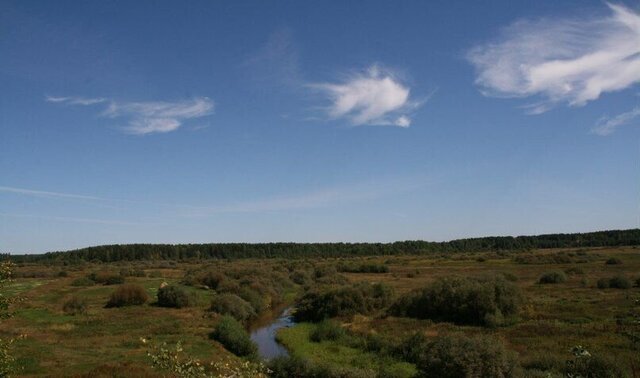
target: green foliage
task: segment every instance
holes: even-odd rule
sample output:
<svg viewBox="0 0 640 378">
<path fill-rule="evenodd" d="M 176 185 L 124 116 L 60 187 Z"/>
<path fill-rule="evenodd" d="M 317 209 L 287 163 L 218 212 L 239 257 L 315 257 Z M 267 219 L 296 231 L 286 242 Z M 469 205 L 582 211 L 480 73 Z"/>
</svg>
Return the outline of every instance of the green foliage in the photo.
<svg viewBox="0 0 640 378">
<path fill-rule="evenodd" d="M 80 277 L 75 279 L 71 282 L 72 287 L 73 286 L 80 287 L 87 286 L 91 286 L 95 285 L 95 282 L 92 280 L 86 277 Z"/>
<path fill-rule="evenodd" d="M 231 316 L 239 321 L 244 322 L 256 316 L 254 308 L 245 300 L 234 294 L 225 293 L 223 294 L 219 294 L 214 297 L 211 304 L 210 310 L 223 315 L 227 315 Z"/>
<path fill-rule="evenodd" d="M 424 377 L 456 378 L 461 377 L 521 377 L 520 368 L 515 354 L 508 352 L 499 340 L 484 336 L 467 337 L 463 336 L 441 336 L 430 342 L 420 343 L 417 350 L 412 351 L 419 371 L 419 376 Z"/>
<path fill-rule="evenodd" d="M 170 285 L 159 288 L 157 294 L 157 304 L 162 307 L 182 308 L 192 306 L 195 301 L 193 297 L 184 289 L 173 285 Z"/>
<path fill-rule="evenodd" d="M 63 304 L 63 312 L 68 315 L 72 315 L 85 314 L 87 309 L 87 305 L 86 300 L 80 298 L 73 296 Z"/>
<path fill-rule="evenodd" d="M 611 278 L 602 278 L 598 280 L 597 285 L 599 289 L 613 288 L 622 289 L 628 289 L 633 286 L 632 282 L 628 277 L 621 275 L 617 275 Z"/>
<path fill-rule="evenodd" d="M 618 265 L 623 263 L 621 259 L 613 257 L 607 259 L 605 263 L 607 265 Z"/>
<path fill-rule="evenodd" d="M 346 331 L 340 326 L 340 324 L 334 321 L 326 319 L 317 324 L 316 328 L 311 332 L 310 336 L 310 340 L 316 342 L 320 342 L 325 340 L 329 340 L 334 341 L 344 336 Z"/>
<path fill-rule="evenodd" d="M 358 273 L 388 273 L 389 269 L 387 265 L 370 263 L 357 265 L 355 264 L 348 264 L 342 263 L 337 265 L 337 269 L 339 272 Z"/>
<path fill-rule="evenodd" d="M 623 378 L 627 377 L 623 369 L 616 363 L 598 356 L 594 356 L 582 346 L 576 346 L 571 349 L 571 351 L 573 358 L 567 361 L 566 367 L 564 373 L 569 378 Z"/>
<path fill-rule="evenodd" d="M 165 372 L 172 376 L 184 378 L 233 378 L 237 377 L 266 378 L 269 371 L 262 363 L 231 361 L 220 361 L 206 366 L 197 359 L 190 356 L 185 353 L 180 342 L 177 343 L 175 347 L 171 348 L 165 343 L 159 346 L 155 346 L 148 340 L 144 338 L 140 340 L 149 347 L 147 354 L 150 358 L 154 367 L 158 370 Z"/>
<path fill-rule="evenodd" d="M 67 277 L 68 277 L 68 272 L 63 270 L 58 272 L 57 276 L 62 278 Z"/>
<path fill-rule="evenodd" d="M 114 307 L 120 307 L 134 305 L 139 305 L 143 304 L 147 302 L 149 298 L 145 288 L 137 284 L 124 284 L 120 286 L 112 293 L 110 298 L 106 305 L 107 308 Z"/>
<path fill-rule="evenodd" d="M 621 275 L 616 275 L 610 279 L 609 286 L 612 288 L 624 289 L 628 289 L 632 287 L 632 283 L 631 281 L 628 277 Z"/>
<path fill-rule="evenodd" d="M 477 279 L 456 277 L 440 279 L 423 289 L 411 292 L 399 299 L 390 309 L 391 314 L 398 316 L 453 322 L 459 324 L 466 324 L 496 326 L 502 325 L 506 318 L 517 314 L 522 298 L 517 286 L 499 277 L 490 279 Z"/>
<path fill-rule="evenodd" d="M 211 336 L 214 339 L 222 344 L 226 349 L 239 356 L 254 358 L 257 356 L 257 348 L 241 324 L 234 318 L 230 316 L 224 316 L 216 326 Z"/>
<path fill-rule="evenodd" d="M 335 289 L 315 290 L 306 293 L 298 302 L 294 316 L 300 321 L 318 321 L 328 318 L 340 316 L 348 316 L 356 314 L 368 314 L 386 307 L 391 303 L 393 296 L 393 290 L 387 285 L 380 283 L 374 284 L 364 283 L 360 283 L 356 285 L 348 287 L 340 287 Z"/>
<path fill-rule="evenodd" d="M 2 290 L 12 279 L 14 264 L 8 261 L 2 261 L 0 264 L 0 320 L 6 319 L 12 316 L 11 312 L 9 312 L 10 305 L 15 302 L 15 298 L 9 298 L 2 294 Z M 12 339 L 4 339 L 0 338 L 0 377 L 6 377 L 12 374 L 14 370 L 14 359 L 10 352 L 13 341 Z"/>
<path fill-rule="evenodd" d="M 144 244 L 108 245 L 86 248 L 65 252 L 53 252 L 40 255 L 23 255 L 13 257 L 23 262 L 44 261 L 97 261 L 106 262 L 140 260 L 174 260 L 215 258 L 219 259 L 236 258 L 272 258 L 361 256 L 402 254 L 413 254 L 467 252 L 508 251 L 550 248 L 575 248 L 630 245 L 640 245 L 640 229 L 631 229 L 569 234 L 555 234 L 532 236 L 506 237 L 490 237 L 463 239 L 446 242 L 409 241 L 389 243 L 264 243 L 257 244 L 235 243 L 207 244 Z"/>
<path fill-rule="evenodd" d="M 87 276 L 88 279 L 94 282 L 100 284 L 109 285 L 124 284 L 125 279 L 122 275 L 118 274 L 114 274 L 106 272 L 94 272 Z"/>
<path fill-rule="evenodd" d="M 564 272 L 560 271 L 551 271 L 545 273 L 539 277 L 538 282 L 540 284 L 555 284 L 562 283 L 566 282 L 567 278 L 566 274 Z"/>
</svg>

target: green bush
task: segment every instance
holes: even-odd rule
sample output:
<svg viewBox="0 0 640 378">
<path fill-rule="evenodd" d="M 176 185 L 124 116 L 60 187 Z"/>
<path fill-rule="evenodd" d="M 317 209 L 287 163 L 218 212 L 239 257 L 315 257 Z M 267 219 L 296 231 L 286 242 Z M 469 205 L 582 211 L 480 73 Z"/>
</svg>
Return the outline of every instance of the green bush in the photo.
<svg viewBox="0 0 640 378">
<path fill-rule="evenodd" d="M 87 278 L 97 283 L 106 285 L 110 285 L 123 284 L 125 279 L 122 275 L 118 274 L 114 274 L 102 272 L 98 273 L 95 272 L 90 274 Z"/>
<path fill-rule="evenodd" d="M 624 289 L 628 289 L 632 287 L 632 283 L 630 279 L 627 277 L 622 275 L 618 275 L 613 277 L 609 280 L 609 287 L 613 288 Z"/>
<path fill-rule="evenodd" d="M 59 271 L 57 275 L 57 276 L 62 278 L 64 277 L 68 277 L 68 272 L 63 270 L 64 271 Z"/>
<path fill-rule="evenodd" d="M 250 357 L 255 358 L 257 355 L 257 348 L 241 324 L 234 318 L 230 316 L 224 316 L 217 325 L 211 335 L 211 337 L 222 344 L 226 349 L 239 356 L 244 357 Z"/>
<path fill-rule="evenodd" d="M 268 308 L 269 304 L 266 302 L 266 298 L 257 291 L 249 287 L 244 286 L 239 290 L 238 296 L 250 304 L 256 315 L 264 311 Z"/>
<path fill-rule="evenodd" d="M 193 305 L 195 301 L 193 297 L 184 289 L 177 286 L 170 285 L 168 286 L 162 287 L 158 290 L 157 297 L 157 304 L 162 307 L 181 308 L 188 307 Z"/>
<path fill-rule="evenodd" d="M 517 314 L 522 299 L 518 286 L 499 277 L 488 279 L 477 279 L 457 277 L 440 279 L 423 289 L 411 292 L 399 299 L 389 310 L 392 315 L 440 321 L 447 321 L 459 324 L 468 324 L 494 326 L 502 325 L 506 318 Z"/>
<path fill-rule="evenodd" d="M 334 341 L 344 336 L 345 335 L 345 331 L 337 322 L 329 320 L 324 320 L 319 323 L 316 326 L 309 336 L 311 341 L 315 342 L 319 342 L 327 340 Z"/>
<path fill-rule="evenodd" d="M 542 275 L 538 280 L 539 285 L 540 284 L 554 284 L 566 282 L 567 278 L 566 274 L 564 272 L 560 271 L 550 271 L 552 272 L 547 272 Z"/>
<path fill-rule="evenodd" d="M 92 280 L 86 277 L 80 277 L 75 279 L 74 279 L 71 284 L 73 286 L 79 287 L 82 286 L 91 286 L 95 285 L 95 282 Z"/>
<path fill-rule="evenodd" d="M 375 284 L 361 283 L 350 287 L 343 287 L 321 290 L 316 290 L 306 293 L 298 302 L 294 316 L 300 321 L 319 321 L 328 318 L 340 316 L 349 316 L 357 313 L 364 314 L 368 314 L 386 307 L 390 304 L 393 296 L 393 291 L 389 286 L 379 283 Z"/>
<path fill-rule="evenodd" d="M 244 322 L 257 315 L 256 314 L 252 306 L 245 300 L 234 294 L 224 293 L 215 296 L 212 301 L 210 310 L 223 315 L 229 315 L 238 320 Z"/>
<path fill-rule="evenodd" d="M 467 337 L 463 336 L 440 336 L 435 341 L 422 344 L 424 349 L 416 353 L 416 365 L 419 371 L 419 376 L 424 377 L 456 378 L 461 377 L 521 377 L 520 370 L 515 354 L 508 352 L 499 340 L 484 336 Z"/>
<path fill-rule="evenodd" d="M 612 258 L 607 259 L 605 263 L 607 265 L 618 265 L 623 263 L 621 259 L 612 257 Z"/>
<path fill-rule="evenodd" d="M 86 300 L 74 296 L 69 299 L 63 304 L 63 312 L 68 315 L 86 314 L 87 305 Z"/>
<path fill-rule="evenodd" d="M 619 378 L 625 378 L 628 376 L 620 364 L 600 356 L 590 354 L 587 350 L 580 346 L 576 346 L 571 350 L 574 356 L 573 359 L 567 361 L 565 366 L 564 373 L 567 377 Z"/>
<path fill-rule="evenodd" d="M 132 305 L 139 305 L 143 304 L 147 302 L 149 298 L 147 293 L 145 289 L 141 286 L 136 284 L 123 284 L 116 289 L 111 295 L 110 299 L 107 303 L 106 307 L 120 307 Z"/>
<path fill-rule="evenodd" d="M 611 278 L 602 278 L 597 281 L 597 287 L 600 289 L 614 288 L 621 289 L 628 289 L 633 286 L 632 281 L 627 277 L 622 275 L 618 275 Z"/>
<path fill-rule="evenodd" d="M 610 279 L 604 278 L 602 278 L 597 281 L 597 287 L 600 289 L 606 289 L 610 287 Z"/>
</svg>

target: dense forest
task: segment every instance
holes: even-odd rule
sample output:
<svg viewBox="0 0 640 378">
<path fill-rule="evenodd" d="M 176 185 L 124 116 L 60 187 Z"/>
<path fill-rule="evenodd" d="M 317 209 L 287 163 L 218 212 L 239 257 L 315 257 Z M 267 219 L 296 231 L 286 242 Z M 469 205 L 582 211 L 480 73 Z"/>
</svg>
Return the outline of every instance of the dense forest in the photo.
<svg viewBox="0 0 640 378">
<path fill-rule="evenodd" d="M 29 255 L 3 255 L 17 262 L 57 262 L 96 261 L 107 262 L 145 260 L 223 259 L 252 258 L 291 258 L 356 256 L 406 254 L 423 254 L 465 252 L 510 251 L 553 248 L 571 248 L 640 245 L 640 229 L 630 229 L 568 234 L 552 234 L 532 236 L 504 237 L 488 237 L 461 239 L 446 242 L 404 241 L 389 243 L 224 243 L 198 244 L 130 244 L 97 246 L 68 251 Z"/>
</svg>

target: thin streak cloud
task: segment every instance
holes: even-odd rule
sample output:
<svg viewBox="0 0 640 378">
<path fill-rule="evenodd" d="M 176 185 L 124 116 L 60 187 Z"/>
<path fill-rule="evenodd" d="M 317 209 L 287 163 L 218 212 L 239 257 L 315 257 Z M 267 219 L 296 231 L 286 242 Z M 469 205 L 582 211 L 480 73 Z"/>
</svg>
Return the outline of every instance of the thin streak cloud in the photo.
<svg viewBox="0 0 640 378">
<path fill-rule="evenodd" d="M 214 102 L 206 97 L 198 97 L 188 100 L 169 102 L 122 102 L 100 98 L 66 97 L 58 97 L 46 96 L 45 101 L 53 103 L 86 106 L 105 103 L 109 105 L 98 115 L 112 119 L 123 120 L 127 124 L 122 129 L 125 133 L 137 135 L 145 135 L 155 133 L 165 133 L 177 130 L 186 122 L 213 114 Z"/>
</svg>

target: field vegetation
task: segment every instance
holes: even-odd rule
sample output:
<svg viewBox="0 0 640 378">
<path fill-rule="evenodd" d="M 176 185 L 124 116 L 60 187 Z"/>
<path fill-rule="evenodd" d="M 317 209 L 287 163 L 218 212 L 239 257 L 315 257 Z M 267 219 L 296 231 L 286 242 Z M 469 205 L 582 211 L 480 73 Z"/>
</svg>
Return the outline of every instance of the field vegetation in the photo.
<svg viewBox="0 0 640 378">
<path fill-rule="evenodd" d="M 212 259 L 198 256 L 180 259 L 147 259 L 110 261 L 55 258 L 16 260 L 11 280 L 1 290 L 4 299 L 21 298 L 7 307 L 14 316 L 0 321 L 0 340 L 14 340 L 7 348 L 11 368 L 18 376 L 98 376 L 149 377 L 170 375 L 181 369 L 192 369 L 199 376 L 215 376 L 227 368 L 258 376 L 371 377 L 580 377 L 638 377 L 640 369 L 640 250 L 635 246 L 584 247 L 421 253 L 404 253 L 341 257 Z M 280 330 L 277 337 L 290 354 L 268 361 L 269 372 L 262 368 L 255 344 L 248 334 L 292 305 L 297 325 Z"/>
</svg>

